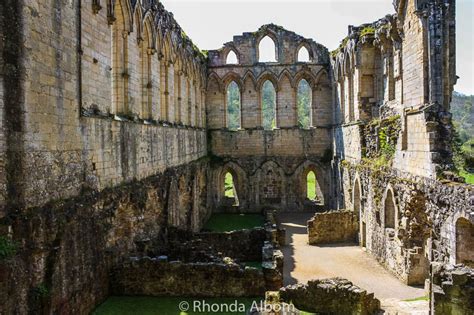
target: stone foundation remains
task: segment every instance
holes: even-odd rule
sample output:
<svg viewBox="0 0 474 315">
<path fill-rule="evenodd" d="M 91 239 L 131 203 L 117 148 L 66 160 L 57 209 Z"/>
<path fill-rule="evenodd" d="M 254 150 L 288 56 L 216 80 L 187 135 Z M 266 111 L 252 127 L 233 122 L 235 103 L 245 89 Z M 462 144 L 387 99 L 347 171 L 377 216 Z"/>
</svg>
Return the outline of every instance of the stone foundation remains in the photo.
<svg viewBox="0 0 474 315">
<path fill-rule="evenodd" d="M 446 268 L 439 264 L 434 263 L 432 266 L 432 270 L 430 292 L 430 314 L 472 314 L 474 307 L 474 273 L 473 269 L 460 265 Z"/>
<path fill-rule="evenodd" d="M 332 212 L 317 213 L 307 222 L 308 242 L 311 245 L 338 243 L 355 243 L 358 239 L 359 224 L 357 215 L 351 211 L 330 211 Z"/>
<path fill-rule="evenodd" d="M 350 281 L 340 278 L 333 278 L 321 280 L 311 280 L 306 284 L 299 284 L 282 287 L 279 291 L 281 301 L 288 303 L 293 303 L 297 309 L 312 312 L 324 314 L 357 314 L 364 315 L 375 314 L 380 308 L 380 301 L 376 299 L 372 293 L 368 293 L 364 290 L 354 285 Z"/>
</svg>

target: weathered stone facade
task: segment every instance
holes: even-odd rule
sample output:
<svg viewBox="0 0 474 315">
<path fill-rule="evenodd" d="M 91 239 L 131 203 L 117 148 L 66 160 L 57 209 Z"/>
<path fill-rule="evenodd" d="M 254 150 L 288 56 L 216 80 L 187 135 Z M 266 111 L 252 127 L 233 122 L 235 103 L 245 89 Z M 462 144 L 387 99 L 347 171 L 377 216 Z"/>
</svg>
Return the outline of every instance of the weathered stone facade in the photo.
<svg viewBox="0 0 474 315">
<path fill-rule="evenodd" d="M 255 32 L 238 35 L 220 49 L 204 53 L 196 47 L 167 10 L 157 0 L 21 1 L 3 0 L 0 5 L 0 233 L 16 249 L 12 255 L 0 261 L 0 313 L 87 313 L 110 294 L 109 272 L 126 258 L 167 244 L 170 229 L 197 233 L 212 211 L 260 212 L 269 209 L 288 211 L 347 209 L 356 217 L 359 242 L 387 268 L 408 284 L 423 284 L 428 277 L 430 263 L 473 265 L 474 190 L 447 171 L 452 170 L 450 97 L 455 83 L 455 0 L 395 0 L 395 13 L 372 23 L 349 27 L 349 35 L 332 54 L 324 46 L 273 24 L 265 25 Z M 239 129 L 230 130 L 226 92 L 231 82 L 239 86 Z M 299 126 L 298 87 L 304 79 L 310 87 L 309 126 Z M 269 82 L 275 93 L 274 121 L 271 128 L 264 127 L 263 86 Z M 275 61 L 260 61 L 259 44 L 267 36 L 275 43 Z M 229 172 L 233 177 L 238 204 L 229 203 L 224 194 L 224 176 Z M 275 257 L 265 277 L 278 284 L 279 258 Z M 316 198 L 308 199 L 308 173 L 316 174 Z M 298 60 L 302 48 L 308 51 L 309 61 Z M 230 51 L 236 55 L 237 62 L 226 63 Z M 281 238 L 275 229 L 271 238 Z"/>
</svg>

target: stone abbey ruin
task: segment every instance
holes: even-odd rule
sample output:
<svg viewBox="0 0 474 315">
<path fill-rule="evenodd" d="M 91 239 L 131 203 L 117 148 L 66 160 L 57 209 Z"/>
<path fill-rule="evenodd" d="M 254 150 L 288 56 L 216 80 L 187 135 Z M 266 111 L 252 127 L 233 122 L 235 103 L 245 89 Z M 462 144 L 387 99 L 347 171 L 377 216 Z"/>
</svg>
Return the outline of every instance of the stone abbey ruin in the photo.
<svg viewBox="0 0 474 315">
<path fill-rule="evenodd" d="M 474 188 L 458 177 L 453 164 L 450 103 L 455 82 L 455 0 L 393 0 L 394 12 L 374 22 L 348 28 L 348 35 L 334 51 L 272 23 L 236 36 L 217 50 L 200 51 L 158 0 L 2 0 L 0 10 L 0 314 L 88 314 L 111 295 L 214 297 L 277 296 L 275 303 L 293 303 L 302 310 L 330 314 L 377 314 L 381 306 L 378 295 L 343 278 L 313 279 L 307 283 L 287 282 L 284 273 L 296 263 L 288 264 L 287 243 L 280 213 L 311 213 L 306 237 L 310 245 L 353 243 L 406 286 L 424 286 L 428 296 L 430 314 L 474 314 Z M 213 215 L 260 214 L 264 222 L 261 227 L 224 232 L 204 230 L 204 224 Z M 275 57 L 265 61 L 259 53 L 264 42 L 274 45 Z M 244 267 L 245 261 L 258 261 L 261 268 Z M 316 178 L 311 189 L 307 182 L 310 175 Z M 227 177 L 232 182 L 229 194 Z M 310 257 L 316 265 L 319 257 Z"/>
</svg>

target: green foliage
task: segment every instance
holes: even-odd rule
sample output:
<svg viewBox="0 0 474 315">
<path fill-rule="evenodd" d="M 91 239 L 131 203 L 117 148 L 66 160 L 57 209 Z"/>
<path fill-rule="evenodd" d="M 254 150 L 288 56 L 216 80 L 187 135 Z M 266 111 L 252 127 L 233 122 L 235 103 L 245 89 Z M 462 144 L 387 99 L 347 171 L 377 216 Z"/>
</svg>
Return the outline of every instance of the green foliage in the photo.
<svg viewBox="0 0 474 315">
<path fill-rule="evenodd" d="M 300 128 L 309 129 L 311 125 L 311 111 L 312 91 L 310 86 L 307 81 L 303 79 L 298 85 L 297 106 L 298 124 Z"/>
<path fill-rule="evenodd" d="M 316 177 L 314 172 L 312 171 L 310 171 L 307 175 L 307 198 L 310 200 L 316 200 Z"/>
<path fill-rule="evenodd" d="M 235 197 L 234 192 L 234 185 L 233 178 L 231 174 L 232 173 L 226 173 L 225 176 L 225 184 L 224 182 L 225 188 L 225 197 L 233 198 Z"/>
<path fill-rule="evenodd" d="M 390 141 L 388 133 L 389 132 L 388 127 L 384 127 L 380 128 L 378 136 L 379 136 L 380 146 L 381 155 L 389 158 L 393 157 L 393 156 L 395 152 L 395 145 Z"/>
<path fill-rule="evenodd" d="M 262 90 L 262 121 L 263 121 L 262 125 L 265 130 L 273 130 L 276 126 L 276 92 L 272 82 L 267 80 L 263 85 Z"/>
<path fill-rule="evenodd" d="M 17 250 L 17 244 L 13 241 L 10 239 L 4 236 L 0 236 L 0 261 L 8 259 L 12 257 L 16 254 Z"/>
<path fill-rule="evenodd" d="M 232 81 L 227 88 L 227 128 L 231 130 L 238 130 L 241 126 L 241 108 L 240 91 L 238 86 L 236 82 Z"/>
<path fill-rule="evenodd" d="M 339 52 L 343 50 L 343 49 L 347 44 L 349 40 L 349 38 L 347 37 L 343 39 L 340 44 L 338 48 L 334 50 L 330 53 L 332 57 L 335 57 Z"/>
<path fill-rule="evenodd" d="M 185 301 L 192 307 L 194 300 L 203 300 L 184 297 L 137 297 L 115 296 L 109 298 L 92 313 L 94 315 L 127 315 L 131 314 L 150 315 L 154 315 L 158 314 L 163 315 L 193 315 L 195 314 L 206 315 L 217 314 L 214 312 L 201 312 L 197 313 L 191 312 L 184 312 L 179 310 L 179 306 L 180 302 Z M 234 303 L 235 300 L 246 305 L 247 311 L 255 300 L 258 302 L 263 299 L 258 297 L 256 298 L 206 298 L 205 301 L 209 304 L 220 304 L 224 303 L 229 304 Z M 234 313 L 218 313 L 220 314 L 227 315 L 234 314 L 232 315 L 246 314 L 233 312 Z"/>
<path fill-rule="evenodd" d="M 362 37 L 366 35 L 371 35 L 375 34 L 375 30 L 376 31 L 374 27 L 371 26 L 367 26 L 363 28 L 360 32 L 360 37 Z"/>
<path fill-rule="evenodd" d="M 264 223 L 264 219 L 262 215 L 258 214 L 235 214 L 221 213 L 213 214 L 203 227 L 204 230 L 215 232 L 226 232 L 245 229 L 251 229 L 257 227 L 262 227 Z"/>
<path fill-rule="evenodd" d="M 453 125 L 454 129 L 452 145 L 453 161 L 459 175 L 465 179 L 466 183 L 474 184 L 474 108 L 472 100 L 473 95 L 469 96 L 454 92 L 451 104 L 451 111 L 453 115 Z"/>
</svg>

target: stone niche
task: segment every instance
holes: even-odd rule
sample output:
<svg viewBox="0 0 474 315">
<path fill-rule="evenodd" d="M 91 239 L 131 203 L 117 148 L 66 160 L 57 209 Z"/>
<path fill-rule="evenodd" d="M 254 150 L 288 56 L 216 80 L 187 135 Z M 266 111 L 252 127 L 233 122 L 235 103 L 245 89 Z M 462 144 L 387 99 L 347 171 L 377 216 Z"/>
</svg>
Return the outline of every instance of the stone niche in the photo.
<svg viewBox="0 0 474 315">
<path fill-rule="evenodd" d="M 337 243 L 348 243 L 357 241 L 359 224 L 357 214 L 351 211 L 347 211 L 333 211 L 315 214 L 307 223 L 308 237 L 308 241 L 310 245 Z"/>
</svg>

